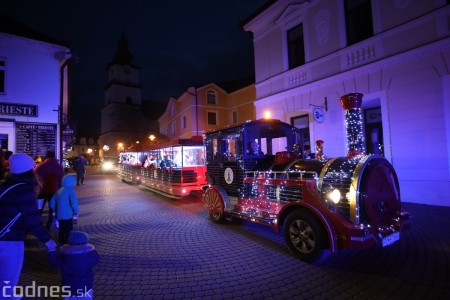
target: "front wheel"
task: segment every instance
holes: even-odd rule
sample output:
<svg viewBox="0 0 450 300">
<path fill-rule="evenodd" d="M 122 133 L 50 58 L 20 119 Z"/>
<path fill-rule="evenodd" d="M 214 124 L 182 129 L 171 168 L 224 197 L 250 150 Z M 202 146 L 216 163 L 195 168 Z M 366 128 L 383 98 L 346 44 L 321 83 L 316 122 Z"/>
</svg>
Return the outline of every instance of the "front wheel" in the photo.
<svg viewBox="0 0 450 300">
<path fill-rule="evenodd" d="M 300 259 L 307 262 L 316 262 L 325 258 L 328 252 L 325 248 L 326 242 L 326 235 L 319 221 L 309 213 L 299 210 L 293 212 L 288 215 L 284 223 L 284 238 L 291 252 Z"/>
<path fill-rule="evenodd" d="M 221 223 L 224 222 L 225 218 L 224 209 L 224 203 L 222 194 L 218 189 L 214 187 L 209 187 L 206 191 L 203 196 L 203 201 L 207 210 L 208 210 L 209 216 L 211 220 L 217 223 Z"/>
</svg>

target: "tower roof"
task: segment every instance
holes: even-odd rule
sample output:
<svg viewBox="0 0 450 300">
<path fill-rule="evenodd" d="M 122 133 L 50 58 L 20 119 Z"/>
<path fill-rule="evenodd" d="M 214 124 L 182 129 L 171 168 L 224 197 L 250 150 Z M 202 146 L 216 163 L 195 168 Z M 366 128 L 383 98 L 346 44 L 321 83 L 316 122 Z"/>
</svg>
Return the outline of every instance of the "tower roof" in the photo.
<svg viewBox="0 0 450 300">
<path fill-rule="evenodd" d="M 118 64 L 123 65 L 127 64 L 131 66 L 133 66 L 132 61 L 134 57 L 131 53 L 128 48 L 128 43 L 123 33 L 122 34 L 117 44 L 117 50 L 113 58 L 112 64 Z"/>
</svg>

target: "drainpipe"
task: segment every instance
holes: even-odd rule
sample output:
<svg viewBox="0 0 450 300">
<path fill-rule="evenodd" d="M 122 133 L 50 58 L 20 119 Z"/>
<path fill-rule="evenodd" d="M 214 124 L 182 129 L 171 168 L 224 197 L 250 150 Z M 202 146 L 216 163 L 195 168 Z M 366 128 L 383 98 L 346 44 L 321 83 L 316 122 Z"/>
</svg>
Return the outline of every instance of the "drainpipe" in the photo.
<svg viewBox="0 0 450 300">
<path fill-rule="evenodd" d="M 196 109 L 195 108 L 196 115 L 196 133 L 197 137 L 199 135 L 198 126 L 198 102 L 197 93 L 197 89 L 198 88 L 194 87 L 195 95 L 194 94 L 195 98 L 196 105 L 195 103 Z"/>
</svg>

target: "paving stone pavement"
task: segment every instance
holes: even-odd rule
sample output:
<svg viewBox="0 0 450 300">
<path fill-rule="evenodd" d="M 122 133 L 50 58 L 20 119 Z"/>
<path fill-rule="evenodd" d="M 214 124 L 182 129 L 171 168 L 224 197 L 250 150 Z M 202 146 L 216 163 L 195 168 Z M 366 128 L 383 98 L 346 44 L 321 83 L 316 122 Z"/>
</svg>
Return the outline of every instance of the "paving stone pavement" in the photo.
<svg viewBox="0 0 450 300">
<path fill-rule="evenodd" d="M 347 250 L 339 252 L 320 264 L 310 264 L 297 260 L 289 252 L 281 234 L 277 234 L 270 228 L 247 222 L 228 222 L 224 224 L 215 224 L 209 220 L 200 200 L 192 198 L 177 201 L 159 196 L 141 188 L 123 183 L 115 175 L 92 175 L 87 177 L 84 187 L 76 187 L 81 212 L 77 229 L 86 231 L 101 257 L 101 261 L 95 268 L 94 299 L 450 299 L 450 207 L 443 207 L 406 203 L 402 206 L 412 214 L 412 228 L 404 235 L 399 243 L 385 249 Z M 58 286 L 60 282 L 59 274 L 48 262 L 44 245 L 31 236 L 26 241 L 27 246 L 24 265 L 19 284 L 24 287 L 31 286 Z M 49 299 L 44 297 L 27 297 L 26 299 Z M 56 238 L 56 230 L 52 229 L 51 234 Z"/>
</svg>

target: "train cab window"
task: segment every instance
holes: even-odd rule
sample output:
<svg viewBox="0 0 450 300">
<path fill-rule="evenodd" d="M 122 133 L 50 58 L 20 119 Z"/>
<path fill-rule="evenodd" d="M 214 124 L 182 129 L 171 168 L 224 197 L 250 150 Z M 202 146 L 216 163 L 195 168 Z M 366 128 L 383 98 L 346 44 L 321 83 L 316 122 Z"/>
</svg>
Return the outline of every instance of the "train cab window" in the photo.
<svg viewBox="0 0 450 300">
<path fill-rule="evenodd" d="M 222 159 L 226 161 L 236 161 L 237 157 L 241 154 L 238 145 L 238 141 L 239 135 L 233 135 L 228 135 L 222 136 L 221 143 L 221 147 Z"/>
<path fill-rule="evenodd" d="M 289 128 L 284 126 L 276 127 L 270 125 L 270 124 L 259 124 L 259 126 L 255 126 L 245 129 L 244 140 L 246 147 L 246 156 L 258 158 L 267 155 L 276 155 L 277 152 L 291 151 L 297 139 L 296 133 Z M 258 147 L 257 153 L 253 148 Z"/>
</svg>

